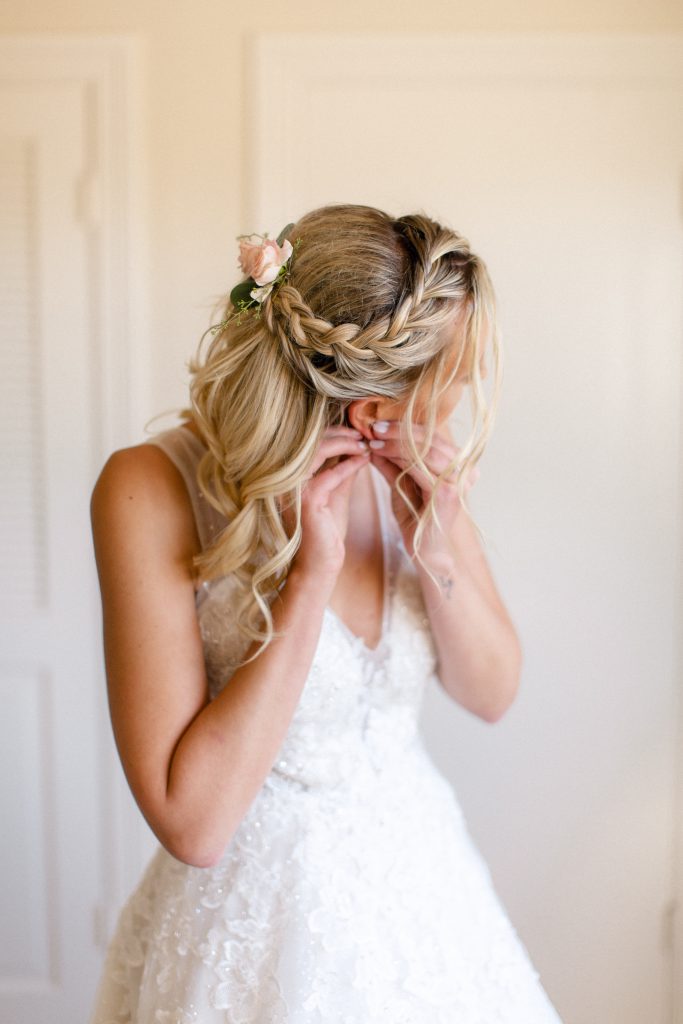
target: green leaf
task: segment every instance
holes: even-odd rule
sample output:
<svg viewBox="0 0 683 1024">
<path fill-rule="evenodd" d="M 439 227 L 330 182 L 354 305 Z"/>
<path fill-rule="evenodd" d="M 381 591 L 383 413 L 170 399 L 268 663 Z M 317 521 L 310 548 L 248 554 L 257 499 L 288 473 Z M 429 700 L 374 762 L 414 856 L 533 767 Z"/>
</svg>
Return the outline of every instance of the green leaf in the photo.
<svg viewBox="0 0 683 1024">
<path fill-rule="evenodd" d="M 235 308 L 244 308 L 248 306 L 256 304 L 255 300 L 250 296 L 251 290 L 257 285 L 252 277 L 240 283 L 233 288 L 230 293 L 230 301 Z"/>
<path fill-rule="evenodd" d="M 276 239 L 278 246 L 282 246 L 285 239 L 294 226 L 295 226 L 293 222 L 284 227 Z"/>
</svg>

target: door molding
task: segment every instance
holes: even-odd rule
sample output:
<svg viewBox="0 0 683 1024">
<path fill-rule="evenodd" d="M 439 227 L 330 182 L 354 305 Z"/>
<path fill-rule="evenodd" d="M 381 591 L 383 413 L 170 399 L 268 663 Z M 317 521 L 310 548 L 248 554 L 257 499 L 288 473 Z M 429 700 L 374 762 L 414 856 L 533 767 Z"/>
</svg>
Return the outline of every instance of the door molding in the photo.
<svg viewBox="0 0 683 1024">
<path fill-rule="evenodd" d="M 148 409 L 149 373 L 147 252 L 148 246 L 145 179 L 147 173 L 143 132 L 145 107 L 143 39 L 135 34 L 21 34 L 0 37 L 0 52 L 4 89 L 28 89 L 48 83 L 53 88 L 76 88 L 82 96 L 88 149 L 86 166 L 72 198 L 76 218 L 82 221 L 88 242 L 90 275 L 88 301 L 92 343 L 92 359 L 90 368 L 92 419 L 96 429 L 90 454 L 92 483 L 110 451 L 134 442 Z M 135 811 L 118 763 L 107 714 L 103 666 L 92 683 L 100 693 L 97 745 L 100 767 L 101 817 L 95 825 L 99 832 L 101 905 L 93 909 L 93 940 L 102 948 L 108 939 L 111 921 L 130 888 L 130 877 L 137 869 L 137 862 L 131 866 L 130 837 L 137 830 L 139 814 Z M 93 596 L 97 593 L 93 569 Z"/>
<path fill-rule="evenodd" d="M 146 168 L 144 157 L 144 46 L 140 36 L 129 34 L 96 35 L 60 34 L 17 34 L 0 37 L 0 56 L 5 86 L 29 87 L 34 83 L 50 82 L 56 86 L 76 83 L 82 92 L 89 136 L 89 165 L 74 198 L 77 214 L 89 225 L 95 268 L 92 277 L 93 330 L 99 362 L 94 382 L 96 406 L 101 424 L 97 451 L 93 452 L 93 467 L 98 469 L 104 454 L 138 436 L 141 413 L 147 406 L 148 356 L 146 344 L 146 274 L 147 221 L 144 203 Z"/>
</svg>

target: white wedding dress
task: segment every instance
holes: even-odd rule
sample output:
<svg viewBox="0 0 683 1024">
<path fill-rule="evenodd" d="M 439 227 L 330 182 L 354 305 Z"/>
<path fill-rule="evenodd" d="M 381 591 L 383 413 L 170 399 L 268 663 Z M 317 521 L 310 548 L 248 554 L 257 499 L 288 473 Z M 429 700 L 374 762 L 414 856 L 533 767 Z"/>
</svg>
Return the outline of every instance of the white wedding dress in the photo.
<svg viewBox="0 0 683 1024">
<path fill-rule="evenodd" d="M 379 647 L 371 651 L 328 607 L 310 672 L 278 757 L 217 866 L 206 868 L 187 866 L 160 848 L 122 910 L 103 970 L 91 1024 L 562 1024 L 495 892 L 489 870 L 472 841 L 455 794 L 425 750 L 417 725 L 423 690 L 435 672 L 435 653 L 415 571 L 402 545 L 383 476 L 371 467 L 384 537 L 385 590 L 383 632 Z M 212 697 L 226 685 L 246 646 L 231 621 L 231 579 L 226 577 L 198 591 L 197 606 Z M 222 522 L 198 492 L 194 474 L 204 446 L 188 429 L 179 426 L 154 438 L 183 474 L 191 496 L 201 541 L 207 544 Z"/>
</svg>

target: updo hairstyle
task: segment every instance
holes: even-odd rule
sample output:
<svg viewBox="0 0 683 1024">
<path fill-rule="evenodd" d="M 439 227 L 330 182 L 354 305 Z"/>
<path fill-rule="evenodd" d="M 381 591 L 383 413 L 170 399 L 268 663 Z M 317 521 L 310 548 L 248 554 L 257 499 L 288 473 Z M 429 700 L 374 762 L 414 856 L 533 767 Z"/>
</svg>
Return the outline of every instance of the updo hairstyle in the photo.
<svg viewBox="0 0 683 1024">
<path fill-rule="evenodd" d="M 464 365 L 471 376 L 473 430 L 447 473 L 460 471 L 458 488 L 464 511 L 471 519 L 463 484 L 468 472 L 480 458 L 491 430 L 502 370 L 493 288 L 485 264 L 470 249 L 467 239 L 418 212 L 395 219 L 374 207 L 332 204 L 304 215 L 287 235 L 295 247 L 287 275 L 257 310 L 238 315 L 229 302 L 223 305 L 225 324 L 190 365 L 192 413 L 209 449 L 198 468 L 201 490 L 229 523 L 211 547 L 199 554 L 196 566 L 203 580 L 232 575 L 236 583 L 236 619 L 243 636 L 261 643 L 255 658 L 274 636 L 269 602 L 284 582 L 301 540 L 301 493 L 326 427 L 345 423 L 348 404 L 359 398 L 378 396 L 407 403 L 401 423 L 405 445 L 415 463 L 428 472 L 422 459 L 434 430 L 437 401 Z M 481 383 L 480 363 L 489 335 L 492 343 L 494 400 L 487 406 Z M 427 396 L 425 445 L 417 446 L 411 430 L 418 394 Z M 416 557 L 429 516 L 434 514 L 433 501 L 419 518 L 415 539 Z M 295 528 L 290 537 L 284 529 L 280 510 L 287 505 L 294 510 Z M 460 323 L 458 356 L 453 363 L 453 324 Z"/>
</svg>

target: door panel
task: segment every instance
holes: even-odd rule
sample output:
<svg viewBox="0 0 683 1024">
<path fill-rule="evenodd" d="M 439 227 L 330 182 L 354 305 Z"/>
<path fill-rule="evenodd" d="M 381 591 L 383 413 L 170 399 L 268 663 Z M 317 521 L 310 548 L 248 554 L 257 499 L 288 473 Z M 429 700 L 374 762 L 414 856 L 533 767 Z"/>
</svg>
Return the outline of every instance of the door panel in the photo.
<svg viewBox="0 0 683 1024">
<path fill-rule="evenodd" d="M 347 201 L 374 204 L 396 213 L 422 208 L 464 232 L 488 263 L 499 294 L 506 359 L 503 399 L 471 505 L 489 540 L 487 555 L 521 638 L 525 656 L 521 690 L 513 707 L 494 728 L 473 718 L 436 691 L 429 694 L 423 724 L 433 756 L 454 786 L 504 902 L 562 1016 L 573 1024 L 668 1022 L 671 1018 L 672 954 L 665 927 L 673 893 L 679 601 L 681 418 L 681 210 L 683 51 L 680 40 L 648 37 L 384 37 L 272 34 L 253 44 L 251 81 L 249 193 L 243 231 L 279 228 L 318 204 Z M 454 417 L 456 435 L 464 439 L 469 418 L 465 407 Z"/>
<path fill-rule="evenodd" d="M 99 882 L 98 755 L 97 744 L 99 661 L 96 645 L 98 633 L 88 516 L 89 487 L 92 481 L 93 395 L 93 340 L 89 306 L 88 238 L 77 212 L 77 185 L 86 161 L 86 123 L 82 90 L 75 84 L 5 85 L 0 93 L 0 168 L 2 359 L 0 415 L 3 429 L 3 497 L 0 514 L 5 582 L 0 598 L 2 719 L 1 723 L 3 835 L 0 887 L 3 908 L 0 935 L 0 1018 L 17 1024 L 81 1019 L 97 974 L 99 956 L 94 947 L 93 917 Z"/>
</svg>

